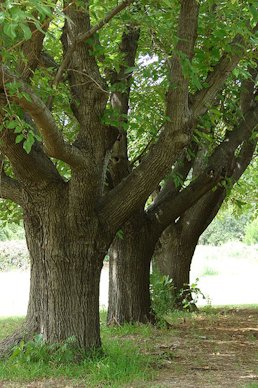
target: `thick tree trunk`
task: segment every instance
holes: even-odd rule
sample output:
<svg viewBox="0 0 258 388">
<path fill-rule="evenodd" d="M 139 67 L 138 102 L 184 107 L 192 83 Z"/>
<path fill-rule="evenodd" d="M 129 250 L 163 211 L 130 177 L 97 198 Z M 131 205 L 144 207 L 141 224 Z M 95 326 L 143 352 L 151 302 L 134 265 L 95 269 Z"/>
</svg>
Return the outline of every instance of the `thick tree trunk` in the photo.
<svg viewBox="0 0 258 388">
<path fill-rule="evenodd" d="M 192 260 L 198 240 L 189 238 L 189 236 L 185 236 L 181 228 L 177 228 L 175 225 L 171 225 L 163 233 L 160 239 L 155 252 L 155 266 L 162 275 L 166 275 L 173 280 L 174 289 L 176 300 L 176 307 L 181 308 L 183 299 L 185 299 L 192 305 L 192 294 L 187 290 L 190 283 L 190 272 Z M 182 291 L 186 289 L 186 293 Z"/>
<path fill-rule="evenodd" d="M 165 231 L 160 239 L 158 246 L 155 252 L 155 263 L 157 268 L 160 273 L 167 275 L 173 280 L 174 287 L 178 291 L 184 288 L 184 286 L 189 284 L 190 280 L 190 271 L 192 259 L 196 246 L 195 242 L 191 240 L 186 240 L 181 237 L 183 237 L 176 229 L 173 225 Z"/>
<path fill-rule="evenodd" d="M 225 197 L 225 191 L 222 186 L 215 191 L 211 191 L 204 196 L 193 206 L 184 213 L 179 221 L 169 226 L 163 233 L 160 239 L 155 252 L 155 260 L 157 267 L 162 274 L 167 275 L 172 278 L 175 288 L 176 293 L 187 286 L 190 281 L 190 271 L 193 256 L 200 236 L 204 231 L 216 215 Z M 182 301 L 185 297 L 190 303 L 192 298 L 190 292 L 184 294 L 177 300 L 179 309 L 182 307 Z"/>
<path fill-rule="evenodd" d="M 145 323 L 153 320 L 149 286 L 150 262 L 155 246 L 154 240 L 151 235 L 148 225 L 141 216 L 136 216 L 124 225 L 122 238 L 117 237 L 112 244 L 109 253 L 110 259 L 109 266 L 109 296 L 108 319 L 108 324 L 123 324 L 127 322 L 140 322 Z"/>
<path fill-rule="evenodd" d="M 27 317 L 27 322 L 33 322 L 38 332 L 42 333 L 45 340 L 50 343 L 63 341 L 70 337 L 74 337 L 80 347 L 86 350 L 101 347 L 99 316 L 99 282 L 103 259 L 109 243 L 99 227 L 98 220 L 93 217 L 86 218 L 87 222 L 75 217 L 74 208 L 71 212 L 60 192 L 49 193 L 48 206 L 32 204 L 25 212 L 25 227 L 27 243 L 31 258 L 31 277 L 30 296 Z"/>
</svg>

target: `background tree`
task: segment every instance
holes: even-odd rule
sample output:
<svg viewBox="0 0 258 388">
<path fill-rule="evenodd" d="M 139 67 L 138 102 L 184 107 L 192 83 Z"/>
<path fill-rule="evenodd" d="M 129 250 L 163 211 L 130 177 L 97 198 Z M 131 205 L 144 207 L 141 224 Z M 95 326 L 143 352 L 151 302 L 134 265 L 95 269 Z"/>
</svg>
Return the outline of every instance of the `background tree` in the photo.
<svg viewBox="0 0 258 388">
<path fill-rule="evenodd" d="M 235 141 L 238 135 L 230 126 L 230 112 L 225 109 L 227 132 L 229 152 L 221 157 L 228 160 L 231 166 L 231 170 L 224 181 L 215 190 L 211 190 L 206 194 L 177 220 L 169 226 L 162 236 L 155 254 L 155 263 L 160 273 L 169 276 L 173 281 L 174 287 L 176 292 L 185 288 L 189 289 L 191 263 L 199 239 L 201 235 L 217 214 L 223 203 L 226 197 L 230 196 L 230 192 L 234 185 L 240 178 L 252 160 L 256 149 L 258 117 L 256 112 L 253 129 L 246 137 L 242 139 L 235 151 L 230 150 L 230 137 Z M 250 79 L 242 82 L 239 111 L 240 117 L 234 109 L 233 123 L 241 119 L 241 112 L 244 117 L 249 117 L 252 109 L 257 110 L 256 91 L 257 69 L 251 69 Z M 194 176 L 200 169 L 202 170 L 204 160 L 197 157 L 193 171 Z M 182 293 L 178 301 L 178 306 L 183 308 L 182 301 L 186 298 L 191 299 L 191 295 Z M 231 87 L 230 99 L 234 101 Z M 227 105 L 227 101 L 225 98 L 223 106 Z M 207 155 L 208 144 L 204 153 Z M 244 124 L 240 123 L 240 128 Z"/>
<path fill-rule="evenodd" d="M 142 206 L 129 221 L 123 225 L 119 234 L 109 250 L 110 263 L 108 323 L 120 323 L 135 321 L 145 322 L 152 319 L 150 304 L 149 281 L 150 260 L 155 248 L 156 243 L 161 233 L 170 222 L 174 221 L 206 191 L 210 188 L 200 183 L 199 192 L 197 181 L 192 191 L 179 192 L 192 167 L 197 146 L 208 136 L 211 141 L 211 134 L 207 134 L 208 128 L 218 122 L 222 114 L 217 106 L 219 102 L 215 100 L 207 115 L 199 122 L 195 135 L 195 141 L 188 150 L 187 154 L 178 161 L 173 175 L 175 183 L 170 178 L 165 190 L 159 195 L 155 205 L 150 212 Z M 218 42 L 218 36 L 225 36 L 229 31 L 225 25 L 224 12 L 224 7 L 217 6 L 215 11 L 204 3 L 200 12 L 204 12 L 198 29 L 208 31 L 208 40 L 198 36 L 195 55 L 192 62 L 186 62 L 194 75 L 191 79 L 191 90 L 198 88 L 200 78 L 207 76 L 208 70 L 223 52 L 224 41 Z M 164 72 L 161 63 L 155 60 L 148 65 L 153 74 L 153 81 L 147 85 L 148 113 L 150 121 L 157 122 L 157 117 L 160 110 L 160 105 L 151 106 L 154 94 L 163 96 L 165 85 L 163 76 Z M 117 183 L 130 172 L 131 165 L 128 156 L 125 139 L 123 145 L 115 149 L 115 167 L 111 165 L 111 185 Z M 219 159 L 225 156 L 223 146 L 217 155 L 217 164 L 212 161 L 210 168 L 215 172 L 214 181 L 209 183 L 214 186 L 222 170 L 229 177 L 232 173 L 232 160 L 224 159 L 224 166 Z M 239 71 L 248 77 L 246 61 L 248 56 L 252 63 L 253 54 L 249 57 L 246 51 L 242 60 L 233 74 L 233 80 L 239 75 Z M 137 163 L 149 146 L 151 136 L 148 131 L 151 126 L 148 120 L 147 131 L 142 134 L 145 144 L 139 157 L 133 157 L 133 161 Z M 166 42 L 158 42 L 154 24 L 151 31 L 156 43 L 157 55 L 166 49 Z M 220 139 L 217 132 L 212 140 L 212 150 L 225 138 L 224 147 L 228 140 L 220 130 Z M 242 133 L 243 137 L 233 145 L 233 151 L 242 143 L 243 139 L 250 137 L 250 129 L 245 128 Z M 130 100 L 136 100 L 135 92 L 133 88 L 124 92 L 124 97 L 130 93 Z M 218 72 L 227 73 L 223 60 L 216 68 Z M 134 144 L 130 133 L 134 131 L 133 121 L 128 135 L 130 142 Z M 234 9 L 236 20 L 240 16 L 239 9 Z M 229 81 L 228 85 L 221 94 L 226 93 L 233 81 Z M 168 203 L 161 209 L 159 208 L 166 197 Z M 162 223 L 160 215 L 163 211 L 166 215 Z M 233 7 L 230 3 L 228 10 L 232 16 Z M 127 109 L 124 109 L 122 118 L 126 118 Z M 236 100 L 239 102 L 239 82 Z M 208 45 L 209 56 L 204 54 Z M 256 123 L 256 118 L 251 126 L 253 130 Z M 143 108 L 141 101 L 137 100 L 137 104 Z M 162 26 L 166 25 L 166 20 L 162 19 Z M 134 80 L 137 84 L 137 72 Z M 145 90 L 142 84 L 140 89 L 136 90 Z M 233 153 L 229 146 L 228 152 Z M 235 124 L 235 118 L 230 125 Z M 226 104 L 230 104 L 229 97 Z M 232 29 L 229 36 L 232 38 Z M 205 18 L 204 9 L 207 13 Z M 210 74 L 214 74 L 213 69 Z"/>
</svg>

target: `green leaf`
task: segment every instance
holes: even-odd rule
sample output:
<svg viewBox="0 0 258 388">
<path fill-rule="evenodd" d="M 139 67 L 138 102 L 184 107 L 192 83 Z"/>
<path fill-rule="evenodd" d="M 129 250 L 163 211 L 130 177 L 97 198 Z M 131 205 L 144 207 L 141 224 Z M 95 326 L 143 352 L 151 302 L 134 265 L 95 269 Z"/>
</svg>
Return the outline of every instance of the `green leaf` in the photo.
<svg viewBox="0 0 258 388">
<path fill-rule="evenodd" d="M 30 152 L 35 140 L 32 132 L 30 131 L 28 134 L 27 139 L 25 141 L 24 140 L 23 147 L 27 153 L 31 153 Z"/>
<path fill-rule="evenodd" d="M 19 134 L 16 138 L 15 143 L 17 144 L 24 140 L 24 135 L 23 134 Z"/>
<path fill-rule="evenodd" d="M 24 24 L 20 24 L 20 26 L 23 32 L 24 36 L 25 39 L 28 40 L 31 38 L 32 34 L 30 28 L 29 29 L 28 25 Z"/>
<path fill-rule="evenodd" d="M 11 129 L 13 129 L 17 127 L 18 126 L 18 122 L 15 120 L 11 120 L 13 121 L 9 121 L 6 126 L 6 128 Z"/>
<path fill-rule="evenodd" d="M 16 37 L 16 32 L 17 24 L 15 23 L 8 23 L 4 24 L 3 30 L 4 34 L 13 39 L 17 38 Z"/>
<path fill-rule="evenodd" d="M 123 240 L 124 236 L 124 233 L 122 229 L 121 229 L 117 231 L 116 236 L 118 238 L 122 240 Z"/>
</svg>

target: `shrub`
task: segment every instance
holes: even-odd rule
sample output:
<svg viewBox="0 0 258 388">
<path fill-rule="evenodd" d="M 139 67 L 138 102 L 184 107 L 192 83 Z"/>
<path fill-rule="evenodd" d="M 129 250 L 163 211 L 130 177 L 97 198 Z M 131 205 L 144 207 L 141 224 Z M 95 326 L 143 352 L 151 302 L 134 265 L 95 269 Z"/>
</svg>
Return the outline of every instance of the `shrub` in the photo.
<svg viewBox="0 0 258 388">
<path fill-rule="evenodd" d="M 150 288 L 152 304 L 152 308 L 155 314 L 156 319 L 158 324 L 162 325 L 166 323 L 164 318 L 166 314 L 170 311 L 175 308 L 175 295 L 173 283 L 169 276 L 163 275 L 158 271 L 154 270 L 150 277 Z"/>
<path fill-rule="evenodd" d="M 17 240 L 23 239 L 25 238 L 24 229 L 21 225 L 13 223 L 9 223 L 5 224 L 2 222 L 0 222 L 0 241 Z"/>
<path fill-rule="evenodd" d="M 5 271 L 15 269 L 20 269 L 25 270 L 29 268 L 29 254 L 24 240 L 19 241 L 12 241 L 0 242 L 0 271 Z"/>
<path fill-rule="evenodd" d="M 258 218 L 257 218 L 247 225 L 245 231 L 244 242 L 249 245 L 254 244 L 258 244 Z"/>
</svg>

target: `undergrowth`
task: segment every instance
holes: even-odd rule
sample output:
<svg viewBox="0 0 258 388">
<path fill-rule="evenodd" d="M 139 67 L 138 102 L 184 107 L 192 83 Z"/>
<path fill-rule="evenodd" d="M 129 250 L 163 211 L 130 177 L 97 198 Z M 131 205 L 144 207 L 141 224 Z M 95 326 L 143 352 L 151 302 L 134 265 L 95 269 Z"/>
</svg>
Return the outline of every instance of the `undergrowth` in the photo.
<svg viewBox="0 0 258 388">
<path fill-rule="evenodd" d="M 6 360 L 0 362 L 0 381 L 8 380 L 22 382 L 32 381 L 51 378 L 63 379 L 68 380 L 71 384 L 79 382 L 86 386 L 104 386 L 119 387 L 123 384 L 128 384 L 152 379 L 155 375 L 151 366 L 153 361 L 153 357 L 147 354 L 144 341 L 142 339 L 149 335 L 152 329 L 147 325 L 126 325 L 123 327 L 106 327 L 103 320 L 102 327 L 102 336 L 103 344 L 102 351 L 93 353 L 90 356 L 79 351 L 75 344 L 74 338 L 70 338 L 62 344 L 47 345 L 43 340 L 41 336 L 35 336 L 32 341 L 25 343 L 23 341 L 13 349 L 12 355 Z M 2 338 L 11 333 L 16 327 L 18 323 L 18 319 L 0 319 L 0 336 Z M 105 316 L 101 313 L 102 321 Z"/>
</svg>

